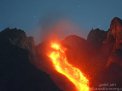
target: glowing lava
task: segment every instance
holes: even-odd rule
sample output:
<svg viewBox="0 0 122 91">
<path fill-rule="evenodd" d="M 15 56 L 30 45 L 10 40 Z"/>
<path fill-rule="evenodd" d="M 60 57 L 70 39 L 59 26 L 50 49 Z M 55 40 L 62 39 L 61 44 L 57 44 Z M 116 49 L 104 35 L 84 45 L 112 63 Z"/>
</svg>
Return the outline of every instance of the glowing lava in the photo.
<svg viewBox="0 0 122 91">
<path fill-rule="evenodd" d="M 69 63 L 65 54 L 65 49 L 63 47 L 62 48 L 60 44 L 56 43 L 52 43 L 51 46 L 52 50 L 53 49 L 49 55 L 47 56 L 49 56 L 54 67 L 56 71 L 63 75 L 67 78 L 73 83 L 77 90 L 78 91 L 89 91 L 89 87 L 88 85 L 89 81 L 88 80 L 80 70 L 81 69 L 79 69 L 75 67 L 71 64 Z"/>
</svg>

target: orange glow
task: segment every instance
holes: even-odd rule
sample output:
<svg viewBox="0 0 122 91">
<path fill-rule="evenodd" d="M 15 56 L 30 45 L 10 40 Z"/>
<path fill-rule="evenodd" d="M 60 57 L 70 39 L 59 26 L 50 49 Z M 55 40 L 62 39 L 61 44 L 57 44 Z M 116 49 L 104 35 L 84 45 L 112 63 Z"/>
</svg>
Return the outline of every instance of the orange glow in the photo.
<svg viewBox="0 0 122 91">
<path fill-rule="evenodd" d="M 63 75 L 67 78 L 73 83 L 76 88 L 77 91 L 89 91 L 89 87 L 88 85 L 89 81 L 88 80 L 80 70 L 81 69 L 79 69 L 75 67 L 71 64 L 69 63 L 65 54 L 65 51 L 63 47 L 61 47 L 61 45 L 57 43 L 52 43 L 51 46 L 52 50 L 53 49 L 49 55 L 48 55 L 51 60 L 52 63 L 56 71 Z"/>
</svg>

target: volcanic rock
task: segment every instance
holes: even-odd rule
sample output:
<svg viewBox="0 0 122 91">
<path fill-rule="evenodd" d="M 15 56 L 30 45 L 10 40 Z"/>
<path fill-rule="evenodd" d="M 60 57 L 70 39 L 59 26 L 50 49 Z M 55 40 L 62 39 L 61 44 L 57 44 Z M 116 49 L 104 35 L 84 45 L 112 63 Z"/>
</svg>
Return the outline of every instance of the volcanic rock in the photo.
<svg viewBox="0 0 122 91">
<path fill-rule="evenodd" d="M 101 30 L 98 28 L 96 29 L 92 29 L 89 33 L 87 37 L 87 41 L 91 43 L 95 48 L 95 49 L 99 50 L 97 49 L 100 49 L 103 43 L 103 42 L 106 38 L 107 32 L 103 30 Z"/>
<path fill-rule="evenodd" d="M 107 66 L 110 66 L 112 64 L 118 64 L 118 65 L 122 64 L 121 59 L 122 61 L 121 55 L 122 57 L 121 53 L 122 55 L 122 50 L 121 52 L 122 48 L 122 20 L 120 18 L 116 17 L 112 19 L 109 31 L 108 32 L 106 41 L 107 41 L 109 45 L 111 42 L 112 46 L 110 52 L 110 54 L 108 58 Z"/>
<path fill-rule="evenodd" d="M 91 81 L 94 82 L 91 84 L 95 84 L 94 85 L 96 84 L 98 87 L 98 84 L 105 83 L 112 83 L 116 84 L 116 88 L 119 87 L 117 88 L 121 88 L 122 84 L 122 72 L 121 74 L 122 66 L 122 47 L 121 45 L 122 37 L 121 33 L 122 35 L 122 20 L 120 18 L 116 17 L 112 19 L 110 27 L 107 32 L 106 38 L 104 39 L 102 44 L 101 49 L 102 53 L 101 51 L 100 55 L 103 56 L 103 60 L 106 60 L 106 64 L 101 68 L 104 69 L 104 70 L 98 73 Z M 97 79 L 97 81 L 93 80 L 96 79 Z"/>
<path fill-rule="evenodd" d="M 1 40 L 5 40 L 4 41 L 12 44 L 13 45 L 17 46 L 21 48 L 26 49 L 30 51 L 32 51 L 34 47 L 34 41 L 33 37 L 28 37 L 24 31 L 20 29 L 15 28 L 11 29 L 9 28 L 8 28 L 4 29 L 4 30 L 0 32 L 0 36 Z"/>
<path fill-rule="evenodd" d="M 107 37 L 108 41 L 113 41 L 114 42 L 113 51 L 117 49 L 122 49 L 122 20 L 120 18 L 116 17 L 112 19 L 109 31 Z"/>
<path fill-rule="evenodd" d="M 30 53 L 33 41 L 31 41 L 31 39 L 26 36 L 25 32 L 17 29 L 5 29 L 5 30 L 0 32 L 0 91 L 60 91 L 60 89 L 55 85 L 53 81 L 50 77 L 49 75 L 42 71 L 38 69 L 32 64 L 31 65 L 30 58 Z"/>
<path fill-rule="evenodd" d="M 79 62 L 83 62 L 84 61 L 80 59 L 85 59 L 87 55 L 86 55 L 88 51 L 88 46 L 86 40 L 78 36 L 74 35 L 69 35 L 71 36 L 67 36 L 62 42 L 62 45 L 67 48 L 67 49 L 66 53 L 68 58 L 72 64 L 79 64 Z"/>
</svg>

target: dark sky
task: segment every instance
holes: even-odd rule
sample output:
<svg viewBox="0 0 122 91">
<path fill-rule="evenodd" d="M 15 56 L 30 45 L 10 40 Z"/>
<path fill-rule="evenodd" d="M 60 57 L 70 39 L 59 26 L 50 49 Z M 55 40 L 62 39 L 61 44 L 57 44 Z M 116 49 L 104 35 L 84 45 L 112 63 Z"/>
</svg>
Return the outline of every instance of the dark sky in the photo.
<svg viewBox="0 0 122 91">
<path fill-rule="evenodd" d="M 24 30 L 29 34 L 32 35 L 36 34 L 36 28 L 40 26 L 46 19 L 50 17 L 52 19 L 56 18 L 57 17 L 68 17 L 71 19 L 81 27 L 85 29 L 81 32 L 85 35 L 87 35 L 88 31 L 93 27 L 93 28 L 97 28 L 98 27 L 102 29 L 107 30 L 109 26 L 111 19 L 116 16 L 122 18 L 122 0 L 0 0 L 0 30 L 1 30 L 7 27 L 15 27 L 20 28 Z M 41 34 L 43 32 L 42 30 Z"/>
</svg>

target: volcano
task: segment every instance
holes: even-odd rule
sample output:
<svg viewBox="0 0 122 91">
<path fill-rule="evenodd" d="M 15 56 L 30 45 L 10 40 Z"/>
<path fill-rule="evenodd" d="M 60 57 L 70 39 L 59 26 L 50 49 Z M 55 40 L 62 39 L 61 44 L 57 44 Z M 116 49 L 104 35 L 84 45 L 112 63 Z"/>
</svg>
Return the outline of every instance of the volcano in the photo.
<svg viewBox="0 0 122 91">
<path fill-rule="evenodd" d="M 0 81 L 0 91 L 100 91 L 98 90 L 104 91 L 108 91 L 112 90 L 113 91 L 122 90 L 122 72 L 121 74 L 122 66 L 122 35 L 121 37 L 122 31 L 122 21 L 120 18 L 117 17 L 113 18 L 111 22 L 110 27 L 107 31 L 102 30 L 98 28 L 96 29 L 92 29 L 89 33 L 87 37 L 87 39 L 82 38 L 81 36 L 73 35 L 66 36 L 65 38 L 61 39 L 55 39 L 51 38 L 40 43 L 41 44 L 35 45 L 33 37 L 27 36 L 25 32 L 23 30 L 19 29 L 12 29 L 8 28 L 0 32 L 0 63 L 1 67 L 0 72 L 1 70 Z"/>
<path fill-rule="evenodd" d="M 100 89 L 103 91 L 106 89 L 108 90 L 111 89 L 121 88 L 122 84 L 121 83 L 121 79 L 122 75 L 120 71 L 122 67 L 121 66 L 121 56 L 122 54 L 120 44 L 121 46 L 121 39 L 120 32 L 122 32 L 121 28 L 122 26 L 121 19 L 117 17 L 115 17 L 111 22 L 111 24 L 109 30 L 107 31 L 102 30 L 98 28 L 96 29 L 92 29 L 90 33 L 88 35 L 87 40 L 81 37 L 74 35 L 72 35 L 68 36 L 62 40 L 60 40 L 57 42 L 61 44 L 65 49 L 66 47 L 65 52 L 66 60 L 68 60 L 68 63 L 72 64 L 74 67 L 79 68 L 82 73 L 86 75 L 85 76 L 89 82 L 88 88 L 90 88 L 88 91 Z M 46 66 L 44 66 L 44 71 L 51 75 L 52 79 L 54 79 L 56 83 L 59 87 L 63 88 L 64 91 L 70 90 L 71 91 L 86 91 L 84 90 L 76 90 L 77 87 L 75 85 L 75 90 L 72 90 L 74 87 L 71 89 L 71 86 L 68 85 L 67 87 L 65 84 L 64 88 L 62 87 L 60 83 L 67 84 L 73 82 L 71 81 L 67 81 L 57 80 L 57 77 L 59 80 L 57 73 L 52 73 L 52 68 L 54 68 L 53 71 L 57 71 L 63 75 L 65 73 L 59 72 L 58 68 L 61 69 L 58 65 L 60 65 L 60 64 L 56 62 L 55 65 L 55 66 L 51 64 L 48 58 L 47 61 L 43 62 L 46 64 Z M 44 51 L 41 52 L 41 54 L 50 52 L 48 51 L 52 49 L 48 48 L 52 39 L 42 44 L 40 44 L 41 47 L 36 48 Z M 61 49 L 57 46 L 56 46 L 53 51 L 54 51 L 54 55 L 53 53 L 50 57 L 54 63 L 57 60 L 56 59 L 62 62 L 62 56 L 60 60 L 59 56 L 61 52 L 57 53 L 58 48 Z M 99 87 L 102 84 L 107 84 L 107 86 Z M 109 86 L 112 84 L 114 84 L 113 88 Z M 63 68 L 65 68 L 65 64 L 63 64 Z M 76 73 L 70 72 L 73 74 L 78 74 Z M 65 75 L 67 77 L 64 79 L 70 79 Z M 44 57 L 45 60 L 46 56 L 46 53 Z M 49 64 L 47 67 L 47 62 Z M 64 55 L 63 58 L 65 59 Z M 114 75 L 115 73 L 116 75 L 116 76 Z M 56 69 L 55 67 L 56 65 Z"/>
</svg>

